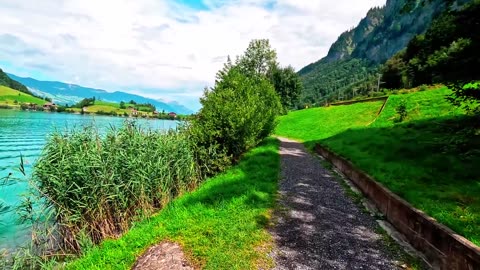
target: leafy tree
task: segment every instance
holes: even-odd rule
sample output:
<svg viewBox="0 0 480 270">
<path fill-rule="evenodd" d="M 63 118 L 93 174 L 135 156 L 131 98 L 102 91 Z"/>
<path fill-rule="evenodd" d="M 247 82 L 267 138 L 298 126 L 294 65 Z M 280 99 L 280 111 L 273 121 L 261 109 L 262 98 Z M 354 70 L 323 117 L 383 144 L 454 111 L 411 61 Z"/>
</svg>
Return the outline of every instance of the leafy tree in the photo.
<svg viewBox="0 0 480 270">
<path fill-rule="evenodd" d="M 275 126 L 275 119 L 281 107 L 279 98 L 270 82 L 264 78 L 245 75 L 239 68 L 235 67 L 229 70 L 215 85 L 212 89 L 206 89 L 204 96 L 201 100 L 202 108 L 193 122 L 193 126 L 197 139 L 197 143 L 206 147 L 213 145 L 218 145 L 224 149 L 226 154 L 236 159 L 247 150 L 257 144 L 272 132 Z"/>
<path fill-rule="evenodd" d="M 126 106 L 124 101 L 121 101 L 119 107 L 120 105 L 120 109 L 126 109 Z"/>
<path fill-rule="evenodd" d="M 384 70 L 384 76 L 388 84 L 398 87 L 418 86 L 424 84 L 455 82 L 461 80 L 465 82 L 480 79 L 480 73 L 478 67 L 480 63 L 480 36 L 477 31 L 471 30 L 477 28 L 480 23 L 480 1 L 475 1 L 459 10 L 448 10 L 432 22 L 425 34 L 414 37 L 409 43 L 405 51 L 398 54 L 390 60 Z M 406 80 L 398 85 L 398 76 L 400 73 Z M 390 74 L 395 72 L 397 76 L 385 76 Z M 394 69 L 390 64 L 397 64 Z"/>
<path fill-rule="evenodd" d="M 452 103 L 457 106 L 464 108 L 468 112 L 474 114 L 480 114 L 480 87 L 479 83 L 473 82 L 467 83 L 466 85 L 464 81 L 459 81 L 448 84 L 449 88 L 452 90 L 452 94 L 446 98 Z"/>
<path fill-rule="evenodd" d="M 91 105 L 94 105 L 95 99 L 95 97 L 91 97 L 93 98 L 86 98 L 82 100 L 76 104 L 75 103 L 74 107 L 79 108 L 87 107 Z"/>
<path fill-rule="evenodd" d="M 256 40 L 252 40 L 249 45 L 244 54 L 237 59 L 236 64 L 244 74 L 250 74 L 255 76 L 260 75 L 266 76 L 272 69 L 278 66 L 277 59 L 277 55 L 274 49 L 271 48 L 270 43 L 268 39 L 258 39 Z"/>
<path fill-rule="evenodd" d="M 236 160 L 246 151 L 256 145 L 273 131 L 276 123 L 275 119 L 282 108 L 278 94 L 267 76 L 276 61 L 274 50 L 270 49 L 269 44 L 267 40 L 254 41 L 250 45 L 244 55 L 240 56 L 234 65 L 229 57 L 222 70 L 217 73 L 215 85 L 210 89 L 206 88 L 201 99 L 202 108 L 192 121 L 189 130 L 192 138 L 195 142 L 197 162 L 201 169 L 203 175 L 209 175 L 222 170 L 232 162 Z"/>
<path fill-rule="evenodd" d="M 425 34 L 417 36 L 410 41 L 405 51 L 398 54 L 388 61 L 383 70 L 384 78 L 387 84 L 395 88 L 414 86 L 418 86 L 423 84 L 442 83 L 448 84 L 454 93 L 448 98 L 454 105 L 458 105 L 473 113 L 479 113 L 480 87 L 474 82 L 480 79 L 480 42 L 480 36 L 476 30 L 480 24 L 480 1 L 476 0 L 460 9 L 447 10 L 433 22 Z"/>
<path fill-rule="evenodd" d="M 283 106 L 285 110 L 294 108 L 294 107 L 303 88 L 299 78 L 294 69 L 290 66 L 285 68 L 279 67 L 275 50 L 271 47 L 268 39 L 260 39 L 256 40 L 252 40 L 249 45 L 244 54 L 238 58 L 234 65 L 229 56 L 222 70 L 219 71 L 217 75 L 217 80 L 226 74 L 233 66 L 238 67 L 241 72 L 250 76 L 267 78 L 269 80 L 280 97 Z"/>
<path fill-rule="evenodd" d="M 289 66 L 285 68 L 274 67 L 270 74 L 270 80 L 280 98 L 284 110 L 293 109 L 297 103 L 300 95 L 302 91 L 303 87 L 298 74 L 295 71 L 293 67 Z"/>
<path fill-rule="evenodd" d="M 405 87 L 409 84 L 406 72 L 406 64 L 403 58 L 405 54 L 405 51 L 402 51 L 387 61 L 381 70 L 382 74 L 382 79 L 384 82 L 384 87 L 390 89 L 395 89 Z"/>
</svg>

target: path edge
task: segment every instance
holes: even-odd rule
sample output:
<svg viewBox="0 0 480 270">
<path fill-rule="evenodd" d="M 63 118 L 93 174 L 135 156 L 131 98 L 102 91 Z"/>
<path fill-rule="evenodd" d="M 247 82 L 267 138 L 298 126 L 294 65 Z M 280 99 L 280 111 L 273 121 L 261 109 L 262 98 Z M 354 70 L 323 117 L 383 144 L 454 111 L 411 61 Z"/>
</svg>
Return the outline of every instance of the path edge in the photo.
<svg viewBox="0 0 480 270">
<path fill-rule="evenodd" d="M 410 244 L 416 249 L 423 253 L 431 265 L 438 266 L 439 269 L 458 270 L 463 270 L 480 269 L 480 248 L 465 238 L 459 235 L 446 226 L 439 223 L 436 220 L 417 209 L 379 183 L 373 178 L 353 165 L 352 163 L 339 155 L 320 145 L 316 144 L 314 151 L 333 164 L 336 168 L 356 185 L 364 195 L 372 201 L 386 218 L 399 232 L 403 234 Z"/>
</svg>

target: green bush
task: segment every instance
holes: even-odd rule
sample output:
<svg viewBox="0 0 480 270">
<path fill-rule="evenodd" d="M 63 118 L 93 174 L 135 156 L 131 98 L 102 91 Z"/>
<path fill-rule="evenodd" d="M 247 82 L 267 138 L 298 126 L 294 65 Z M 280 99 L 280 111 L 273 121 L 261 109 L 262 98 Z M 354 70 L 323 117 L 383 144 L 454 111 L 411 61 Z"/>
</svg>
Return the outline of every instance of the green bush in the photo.
<svg viewBox="0 0 480 270">
<path fill-rule="evenodd" d="M 215 149 L 224 155 L 237 159 L 246 151 L 257 144 L 275 129 L 275 118 L 282 109 L 279 98 L 270 82 L 265 77 L 245 75 L 238 68 L 232 67 L 218 80 L 214 88 L 205 91 L 205 96 L 200 100 L 203 106 L 197 116 L 192 122 L 191 130 L 197 144 L 205 149 Z"/>
<path fill-rule="evenodd" d="M 406 101 L 404 100 L 402 100 L 398 106 L 395 109 L 397 113 L 398 117 L 397 122 L 403 122 L 407 116 L 408 111 L 407 113 Z"/>
<path fill-rule="evenodd" d="M 86 236 L 95 244 L 108 237 L 113 237 L 124 232 L 137 217 L 148 214 L 164 205 L 173 198 L 197 185 L 199 180 L 191 142 L 184 133 L 171 131 L 166 133 L 161 131 L 146 130 L 139 127 L 133 122 L 126 122 L 122 128 L 109 130 L 106 135 L 101 135 L 95 128 L 88 128 L 61 133 L 57 132 L 51 136 L 34 168 L 32 183 L 36 186 L 37 194 L 47 209 L 53 209 L 53 223 L 61 240 L 59 244 L 65 249 L 78 251 Z"/>
</svg>

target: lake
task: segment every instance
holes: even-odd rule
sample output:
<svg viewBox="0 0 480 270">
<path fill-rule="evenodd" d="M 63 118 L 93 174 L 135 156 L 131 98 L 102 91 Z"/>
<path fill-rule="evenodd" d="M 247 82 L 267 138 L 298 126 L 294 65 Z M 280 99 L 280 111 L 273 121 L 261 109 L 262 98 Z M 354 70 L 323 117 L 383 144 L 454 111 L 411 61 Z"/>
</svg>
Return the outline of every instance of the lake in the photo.
<svg viewBox="0 0 480 270">
<path fill-rule="evenodd" d="M 18 204 L 22 195 L 27 189 L 29 185 L 25 182 L 26 178 L 19 172 L 20 156 L 23 156 L 25 169 L 27 174 L 31 173 L 35 161 L 40 154 L 49 134 L 56 129 L 61 131 L 93 124 L 102 132 L 106 130 L 111 126 L 120 127 L 126 118 L 103 116 L 99 116 L 72 114 L 37 112 L 28 111 L 6 110 L 0 109 L 0 202 L 8 207 L 8 212 L 0 212 L 0 250 L 4 248 L 13 248 L 25 242 L 28 238 L 29 231 L 26 226 L 18 224 L 18 220 L 15 208 Z M 175 128 L 178 122 L 174 121 L 150 119 L 138 119 L 137 121 L 142 127 L 165 130 Z M 10 179 L 14 179 L 6 182 L 1 180 L 11 174 Z"/>
</svg>

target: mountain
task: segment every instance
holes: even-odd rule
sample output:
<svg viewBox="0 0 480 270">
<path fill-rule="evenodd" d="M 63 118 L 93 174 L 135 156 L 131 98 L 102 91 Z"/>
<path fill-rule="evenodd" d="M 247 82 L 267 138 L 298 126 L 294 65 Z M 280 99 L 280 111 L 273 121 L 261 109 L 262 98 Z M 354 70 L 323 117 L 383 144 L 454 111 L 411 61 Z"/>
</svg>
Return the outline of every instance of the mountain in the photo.
<svg viewBox="0 0 480 270">
<path fill-rule="evenodd" d="M 449 9 L 456 9 L 471 1 L 464 0 L 388 0 L 385 6 L 372 8 L 356 27 L 341 34 L 336 42 L 332 44 L 327 56 L 303 68 L 298 72 L 302 79 L 304 86 L 304 91 L 301 101 L 300 107 L 306 104 L 320 104 L 327 101 L 349 98 L 359 94 L 366 95 L 374 95 L 378 85 L 378 77 L 379 67 L 394 55 L 406 47 L 412 38 L 426 31 L 435 17 Z"/>
<path fill-rule="evenodd" d="M 478 29 L 480 22 L 480 0 L 476 0 L 460 9 L 449 10 L 436 18 L 424 34 L 416 36 L 410 41 L 405 50 L 399 52 L 385 63 L 382 68 L 382 77 L 385 87 L 392 89 L 416 87 L 425 84 L 448 83 L 478 81 L 480 77 L 480 72 L 478 68 L 480 64 L 480 36 L 478 31 L 472 29 Z M 471 93 L 480 100 L 480 94 Z"/>
<path fill-rule="evenodd" d="M 73 104 L 78 102 L 85 98 L 95 97 L 96 99 L 111 102 L 126 102 L 133 100 L 138 103 L 149 103 L 155 106 L 158 111 L 174 112 L 178 114 L 191 114 L 193 111 L 176 102 L 165 102 L 137 95 L 119 91 L 114 92 L 110 92 L 100 89 L 90 88 L 77 85 L 54 81 L 41 81 L 30 78 L 19 77 L 15 75 L 6 73 L 10 78 L 19 82 L 26 86 L 32 93 L 38 96 L 51 98 L 55 102 L 59 104 Z"/>
</svg>

